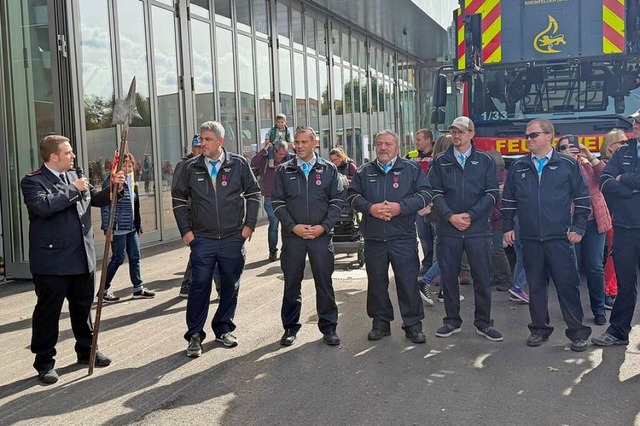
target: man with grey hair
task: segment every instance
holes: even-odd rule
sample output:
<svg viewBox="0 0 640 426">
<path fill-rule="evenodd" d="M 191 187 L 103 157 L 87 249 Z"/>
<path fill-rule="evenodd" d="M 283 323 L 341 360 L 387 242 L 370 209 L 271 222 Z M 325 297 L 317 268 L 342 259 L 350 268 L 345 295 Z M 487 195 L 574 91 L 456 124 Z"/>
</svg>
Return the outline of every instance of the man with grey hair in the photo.
<svg viewBox="0 0 640 426">
<path fill-rule="evenodd" d="M 426 337 L 422 331 L 423 307 L 416 282 L 420 264 L 418 256 L 415 221 L 416 213 L 431 202 L 430 186 L 427 178 L 417 163 L 399 157 L 399 136 L 391 130 L 383 130 L 375 136 L 376 160 L 365 164 L 359 168 L 347 192 L 347 201 L 357 210 L 363 213 L 361 228 L 365 243 L 365 261 L 368 279 L 367 300 L 367 313 L 372 319 L 372 328 L 367 339 L 377 341 L 390 334 L 390 322 L 394 319 L 393 308 L 388 292 L 389 281 L 388 270 L 390 263 L 394 271 L 399 305 L 406 337 L 414 343 L 426 343 Z"/>
<path fill-rule="evenodd" d="M 220 302 L 212 321 L 212 327 L 218 341 L 228 347 L 237 346 L 237 339 L 232 333 L 236 327 L 233 321 L 238 299 L 238 282 L 244 266 L 243 248 L 245 240 L 250 239 L 256 225 L 260 201 L 260 190 L 246 158 L 223 149 L 225 130 L 219 122 L 207 121 L 200 126 L 200 136 L 203 154 L 186 162 L 172 190 L 174 215 L 184 243 L 191 248 L 192 281 L 187 304 L 186 319 L 188 330 L 184 336 L 189 343 L 186 356 L 197 357 L 202 354 L 202 342 L 206 336 L 204 329 L 209 307 L 213 272 L 217 265 L 220 275 Z"/>
</svg>

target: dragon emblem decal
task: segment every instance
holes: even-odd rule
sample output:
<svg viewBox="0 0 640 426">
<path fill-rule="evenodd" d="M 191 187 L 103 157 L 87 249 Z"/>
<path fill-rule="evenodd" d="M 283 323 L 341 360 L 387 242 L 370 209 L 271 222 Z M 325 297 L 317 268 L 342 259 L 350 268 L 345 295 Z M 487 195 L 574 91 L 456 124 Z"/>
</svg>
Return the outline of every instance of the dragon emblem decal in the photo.
<svg viewBox="0 0 640 426">
<path fill-rule="evenodd" d="M 559 45 L 566 45 L 565 37 L 564 34 L 557 34 L 559 26 L 556 20 L 550 14 L 548 17 L 548 26 L 541 32 L 537 34 L 533 41 L 533 46 L 536 51 L 544 54 L 561 53 L 561 51 L 556 49 Z"/>
</svg>

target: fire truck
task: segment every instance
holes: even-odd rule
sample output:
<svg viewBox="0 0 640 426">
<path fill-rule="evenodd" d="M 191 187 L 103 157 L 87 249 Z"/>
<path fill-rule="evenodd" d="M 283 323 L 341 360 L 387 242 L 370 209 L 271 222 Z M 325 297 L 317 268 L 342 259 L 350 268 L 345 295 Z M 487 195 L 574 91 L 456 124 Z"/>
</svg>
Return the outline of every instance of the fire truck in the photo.
<svg viewBox="0 0 640 426">
<path fill-rule="evenodd" d="M 526 125 L 533 118 L 546 118 L 554 123 L 557 137 L 564 134 L 576 134 L 582 143 L 593 152 L 598 152 L 605 134 L 616 127 L 630 134 L 632 122 L 628 117 L 640 108 L 640 0 L 460 0 L 460 8 L 454 11 L 454 20 L 450 32 L 450 42 L 453 46 L 453 64 L 441 69 L 435 80 L 431 121 L 437 125 L 451 122 L 454 117 L 445 117 L 444 108 L 452 91 L 456 107 L 446 109 L 470 117 L 476 125 L 475 143 L 480 149 L 498 151 L 507 156 L 517 156 L 528 152 L 524 136 Z"/>
</svg>

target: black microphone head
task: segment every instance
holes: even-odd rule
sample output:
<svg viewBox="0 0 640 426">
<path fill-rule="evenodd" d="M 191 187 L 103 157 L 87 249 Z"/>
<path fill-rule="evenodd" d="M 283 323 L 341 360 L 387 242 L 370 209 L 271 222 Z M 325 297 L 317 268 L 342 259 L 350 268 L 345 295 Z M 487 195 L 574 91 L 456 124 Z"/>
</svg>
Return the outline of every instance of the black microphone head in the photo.
<svg viewBox="0 0 640 426">
<path fill-rule="evenodd" d="M 84 173 L 82 167 L 79 167 L 79 166 L 75 168 L 75 171 L 78 177 L 79 178 L 80 178 L 84 177 Z"/>
</svg>

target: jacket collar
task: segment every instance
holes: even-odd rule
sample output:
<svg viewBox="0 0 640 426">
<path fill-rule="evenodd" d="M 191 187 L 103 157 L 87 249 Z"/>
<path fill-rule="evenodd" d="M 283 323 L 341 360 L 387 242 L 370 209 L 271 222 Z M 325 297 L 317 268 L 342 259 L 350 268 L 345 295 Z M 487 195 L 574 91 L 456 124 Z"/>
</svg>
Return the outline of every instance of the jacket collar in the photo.
<svg viewBox="0 0 640 426">
<path fill-rule="evenodd" d="M 223 147 L 222 149 L 224 153 L 224 161 L 221 165 L 220 167 L 227 167 L 233 165 L 237 160 L 232 157 L 231 153 L 230 153 Z M 203 155 L 198 155 L 200 156 L 194 157 L 196 162 L 196 164 L 200 167 L 204 167 L 205 169 L 207 168 L 207 164 L 206 163 L 207 159 L 208 158 Z"/>
</svg>

